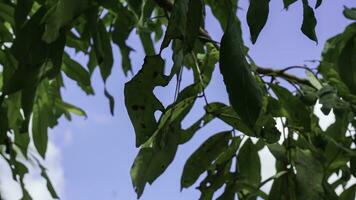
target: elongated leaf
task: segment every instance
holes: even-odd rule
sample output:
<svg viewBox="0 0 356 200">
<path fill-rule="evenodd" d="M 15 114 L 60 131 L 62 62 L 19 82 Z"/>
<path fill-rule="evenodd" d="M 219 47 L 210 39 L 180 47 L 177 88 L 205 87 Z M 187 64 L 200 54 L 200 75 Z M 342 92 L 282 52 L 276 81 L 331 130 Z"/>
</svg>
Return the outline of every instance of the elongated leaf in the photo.
<svg viewBox="0 0 356 200">
<path fill-rule="evenodd" d="M 350 90 L 351 93 L 356 94 L 356 43 L 356 35 L 348 40 L 345 46 L 342 50 L 339 57 L 338 62 L 338 69 L 340 76 L 341 80 L 347 85 Z"/>
<path fill-rule="evenodd" d="M 203 0 L 190 0 L 188 9 L 187 14 L 187 22 L 185 36 L 185 45 L 186 43 L 188 49 L 187 50 L 188 52 L 192 50 L 199 33 L 200 28 L 203 23 L 204 8 L 204 4 Z"/>
<path fill-rule="evenodd" d="M 206 112 L 214 116 L 215 116 L 233 127 L 237 130 L 240 131 L 245 134 L 251 136 L 256 136 L 254 132 L 245 124 L 232 108 L 224 104 L 216 102 L 215 102 L 208 104 L 205 108 Z"/>
<path fill-rule="evenodd" d="M 220 56 L 220 70 L 223 76 L 227 91 L 229 95 L 229 99 L 232 106 L 236 112 L 241 118 L 244 123 L 251 127 L 253 127 L 259 116 L 262 108 L 262 97 L 261 90 L 252 74 L 249 64 L 247 63 L 243 49 L 243 44 L 239 27 L 239 23 L 235 17 L 231 17 L 227 28 L 221 41 Z"/>
<path fill-rule="evenodd" d="M 343 13 L 345 17 L 352 20 L 356 20 L 356 8 L 349 8 L 345 6 L 344 9 Z"/>
<path fill-rule="evenodd" d="M 169 44 L 172 39 L 179 39 L 183 40 L 184 36 L 186 23 L 187 19 L 187 14 L 188 10 L 189 0 L 175 0 L 173 8 L 172 13 L 169 20 L 168 25 L 163 41 L 161 45 L 161 52 L 164 48 L 168 47 Z"/>
<path fill-rule="evenodd" d="M 260 160 L 256 146 L 252 143 L 251 139 L 248 139 L 243 145 L 239 152 L 237 159 L 237 163 L 238 169 L 242 179 L 243 179 L 249 183 L 257 186 L 260 183 L 261 179 L 261 165 Z"/>
<path fill-rule="evenodd" d="M 288 9 L 290 5 L 298 1 L 299 0 L 283 0 L 285 10 L 286 9 Z"/>
<path fill-rule="evenodd" d="M 58 38 L 59 34 L 61 28 L 65 26 L 73 20 L 74 18 L 79 16 L 83 11 L 89 7 L 89 0 L 78 0 L 74 1 L 70 0 L 59 0 L 57 4 L 56 4 L 50 9 L 46 15 L 45 20 L 44 18 L 46 25 L 45 32 L 43 36 L 43 39 L 48 43 L 50 43 L 54 41 Z"/>
<path fill-rule="evenodd" d="M 256 43 L 258 37 L 261 31 L 265 25 L 267 21 L 269 12 L 269 0 L 251 0 L 250 3 L 247 14 L 247 21 L 249 26 L 251 38 L 253 44 Z"/>
<path fill-rule="evenodd" d="M 109 103 L 109 107 L 111 115 L 114 115 L 115 102 L 114 97 L 110 94 L 106 88 L 105 86 L 104 93 L 105 97 L 108 99 Z"/>
<path fill-rule="evenodd" d="M 0 19 L 2 19 L 2 21 L 6 21 L 13 25 L 14 24 L 14 20 L 13 15 L 14 17 L 14 11 L 13 7 L 5 3 L 1 2 L 0 3 Z"/>
<path fill-rule="evenodd" d="M 112 68 L 113 64 L 113 56 L 110 38 L 103 21 L 99 20 L 97 30 L 95 33 L 94 37 L 93 37 L 96 59 L 98 63 L 103 80 L 106 81 L 106 80 L 111 73 Z"/>
<path fill-rule="evenodd" d="M 59 199 L 59 197 L 56 192 L 53 186 L 49 177 L 48 176 L 46 168 L 44 168 L 40 163 L 39 165 L 41 169 L 41 175 L 44 179 L 45 178 L 48 191 L 49 191 L 52 197 L 52 198 L 57 199 Z"/>
<path fill-rule="evenodd" d="M 229 15 L 231 11 L 234 13 L 236 13 L 237 7 L 237 0 L 205 0 L 206 4 L 209 5 L 214 16 L 219 20 L 220 24 L 220 25 L 223 30 L 226 29 L 228 22 Z"/>
<path fill-rule="evenodd" d="M 83 116 L 87 117 L 87 115 L 84 110 L 83 110 L 80 108 L 70 104 L 66 102 L 60 101 L 56 101 L 56 106 L 57 106 L 62 109 L 66 112 L 72 113 L 77 115 L 79 116 Z"/>
<path fill-rule="evenodd" d="M 131 121 L 134 127 L 136 135 L 136 146 L 138 147 L 151 137 L 157 128 L 157 123 L 154 114 L 157 110 L 163 111 L 163 106 L 153 93 L 154 88 L 157 86 L 164 86 L 168 84 L 167 77 L 163 73 L 164 65 L 164 61 L 161 57 L 157 56 L 149 56 L 145 58 L 145 62 L 141 69 L 132 80 L 126 83 L 124 92 L 125 94 L 125 104 Z"/>
<path fill-rule="evenodd" d="M 317 0 L 315 5 L 315 9 L 319 8 L 321 5 L 323 1 L 324 0 Z"/>
<path fill-rule="evenodd" d="M 113 32 L 112 33 L 112 38 L 113 42 L 119 46 L 121 54 L 122 63 L 122 67 L 125 74 L 126 76 L 128 72 L 132 70 L 131 62 L 129 57 L 130 53 L 133 50 L 125 43 L 134 27 L 135 23 L 135 21 L 134 14 L 130 11 L 125 8 L 121 8 L 116 19 Z"/>
<path fill-rule="evenodd" d="M 32 132 L 34 143 L 34 144 L 40 155 L 44 158 L 47 149 L 48 139 L 47 131 L 48 127 L 48 108 L 39 103 L 35 103 L 33 110 L 32 127 Z"/>
<path fill-rule="evenodd" d="M 86 93 L 87 94 L 94 94 L 93 88 L 92 88 L 91 84 L 90 75 L 88 71 L 77 62 L 71 59 L 68 54 L 64 54 L 63 58 L 63 62 L 62 69 L 63 71 L 68 77 L 77 82 L 78 86 L 80 86 Z"/>
<path fill-rule="evenodd" d="M 315 32 L 315 28 L 317 24 L 316 18 L 315 18 L 313 9 L 309 6 L 308 1 L 309 0 L 302 0 L 303 2 L 303 21 L 302 25 L 301 30 L 308 38 L 316 42 L 317 44 L 318 40 Z"/>
<path fill-rule="evenodd" d="M 302 200 L 303 199 L 323 199 L 323 195 L 324 191 L 322 186 L 323 178 L 323 167 L 320 163 L 316 158 L 312 156 L 311 152 L 308 150 L 298 150 L 296 156 L 295 161 L 295 165 L 297 172 L 297 177 L 296 175 L 297 183 L 297 198 Z"/>
<path fill-rule="evenodd" d="M 208 168 L 216 158 L 226 150 L 228 146 L 228 143 L 231 137 L 231 132 L 223 132 L 214 135 L 208 139 L 190 156 L 185 165 L 181 179 L 181 188 L 187 188 L 194 184 L 201 174 L 208 169 Z"/>
<path fill-rule="evenodd" d="M 139 198 L 142 194 L 146 184 L 148 183 L 151 184 L 155 181 L 157 177 L 161 175 L 172 161 L 176 153 L 178 145 L 178 134 L 171 127 L 170 131 L 165 134 L 161 132 L 153 139 L 154 143 L 152 147 L 143 147 L 139 152 L 131 168 L 131 176 L 134 188 Z M 160 137 L 164 137 L 164 141 L 159 141 Z M 165 145 L 158 145 L 163 142 Z"/>
</svg>

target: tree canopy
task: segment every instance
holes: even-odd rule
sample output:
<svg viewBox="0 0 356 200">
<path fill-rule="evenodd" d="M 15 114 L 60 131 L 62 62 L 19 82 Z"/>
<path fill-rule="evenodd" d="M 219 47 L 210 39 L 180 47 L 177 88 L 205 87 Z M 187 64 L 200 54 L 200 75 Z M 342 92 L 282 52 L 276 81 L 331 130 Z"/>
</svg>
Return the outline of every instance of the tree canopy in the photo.
<svg viewBox="0 0 356 200">
<path fill-rule="evenodd" d="M 53 198 L 59 198 L 49 179 L 40 159 L 27 150 L 31 140 L 39 153 L 44 159 L 48 141 L 47 129 L 57 125 L 59 118 L 63 116 L 70 120 L 72 114 L 86 116 L 85 111 L 63 100 L 61 93 L 64 75 L 75 82 L 88 95 L 95 95 L 91 83 L 91 74 L 98 67 L 104 84 L 112 72 L 114 58 L 112 46 L 117 45 L 120 50 L 122 61 L 121 66 L 124 74 L 133 78 L 124 85 L 125 105 L 136 134 L 136 147 L 140 149 L 131 169 L 132 182 L 139 199 L 147 184 L 152 184 L 167 168 L 175 157 L 178 147 L 188 142 L 196 133 L 212 120 L 220 120 L 230 126 L 230 130 L 222 130 L 209 138 L 188 158 L 181 175 L 181 189 L 197 186 L 202 200 L 219 199 L 237 199 L 302 200 L 330 199 L 355 200 L 356 185 L 346 186 L 356 174 L 356 117 L 356 8 L 345 8 L 342 14 L 351 21 L 343 32 L 329 39 L 316 68 L 305 66 L 295 66 L 279 69 L 263 68 L 249 56 L 249 50 L 244 44 L 240 20 L 236 15 L 239 9 L 237 0 L 11 0 L 0 0 L 0 136 L 1 156 L 9 163 L 15 180 L 19 182 L 23 190 L 23 199 L 32 199 L 24 187 L 23 179 L 28 170 L 19 157 L 35 162 L 39 165 Z M 260 32 L 268 22 L 269 0 L 250 0 L 246 18 L 252 43 L 257 43 Z M 283 0 L 285 9 L 296 3 L 303 4 L 301 32 L 308 38 L 317 43 L 318 39 L 315 29 L 317 22 L 314 14 L 323 1 L 317 0 L 314 6 L 307 0 Z M 218 66 L 224 81 L 230 104 L 226 105 L 220 102 L 209 102 L 205 92 L 211 80 L 213 71 Z M 146 55 L 141 70 L 133 76 L 130 53 L 133 49 L 126 40 L 133 32 L 138 35 Z M 264 181 L 261 177 L 261 162 L 258 152 L 266 146 L 276 160 L 276 174 Z M 211 38 L 205 28 L 205 9 L 208 5 L 224 31 L 223 38 Z M 182 122 L 189 113 L 198 99 L 203 99 L 205 114 L 188 128 L 182 128 Z M 154 93 L 154 88 L 166 86 L 175 79 L 174 101 L 165 107 Z M 335 113 L 335 122 L 324 131 L 319 125 L 317 117 L 314 113 L 314 107 L 317 102 L 322 105 L 322 113 Z M 71 57 L 69 48 L 82 53 L 90 59 L 84 67 Z M 190 69 L 195 77 L 190 86 L 180 88 L 184 69 Z M 173 66 L 167 66 L 161 52 L 171 47 Z M 108 99 L 110 111 L 114 115 L 115 101 L 106 87 L 103 92 Z M 294 75 L 288 71 L 295 68 L 305 71 L 307 78 Z M 266 194 L 260 188 L 269 181 L 273 181 L 271 190 Z M 328 182 L 329 178 L 335 174 L 339 175 L 336 181 Z M 276 127 L 276 120 L 282 120 L 282 130 Z M 222 188 L 224 192 L 218 197 L 213 193 Z M 335 191 L 338 186 L 344 187 L 341 195 Z M 200 183 L 196 182 L 204 173 L 204 178 Z M 160 50 L 154 49 L 159 42 Z M 168 68 L 171 73 L 165 74 Z"/>
</svg>

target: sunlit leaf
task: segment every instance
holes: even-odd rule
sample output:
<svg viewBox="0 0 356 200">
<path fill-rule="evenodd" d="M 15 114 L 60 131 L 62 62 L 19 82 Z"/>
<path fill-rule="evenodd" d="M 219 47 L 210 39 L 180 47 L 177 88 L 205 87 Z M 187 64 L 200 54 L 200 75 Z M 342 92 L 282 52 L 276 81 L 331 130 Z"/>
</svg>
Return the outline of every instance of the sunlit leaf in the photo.
<svg viewBox="0 0 356 200">
<path fill-rule="evenodd" d="M 163 106 L 161 103 L 153 93 L 153 89 L 157 86 L 164 86 L 168 83 L 167 78 L 163 73 L 164 65 L 164 60 L 158 56 L 145 57 L 145 62 L 140 71 L 136 75 L 133 79 L 125 84 L 125 104 L 132 123 L 134 127 L 136 135 L 136 146 L 139 146 L 149 139 L 156 130 L 158 125 L 155 118 L 154 113 L 158 110 L 163 111 Z"/>
</svg>

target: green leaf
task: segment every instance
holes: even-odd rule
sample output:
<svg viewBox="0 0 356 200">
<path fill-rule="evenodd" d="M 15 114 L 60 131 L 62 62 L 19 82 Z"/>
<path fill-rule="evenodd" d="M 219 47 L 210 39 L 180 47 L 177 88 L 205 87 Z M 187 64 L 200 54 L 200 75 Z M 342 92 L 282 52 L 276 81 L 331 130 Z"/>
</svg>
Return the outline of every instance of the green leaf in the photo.
<svg viewBox="0 0 356 200">
<path fill-rule="evenodd" d="M 349 8 L 345 6 L 344 7 L 343 13 L 345 17 L 352 20 L 356 20 L 356 8 Z"/>
<path fill-rule="evenodd" d="M 338 69 L 340 76 L 341 80 L 347 85 L 350 90 L 350 92 L 356 95 L 356 44 L 356 34 L 348 40 L 345 45 L 343 49 L 341 50 L 340 55 L 338 59 Z"/>
<path fill-rule="evenodd" d="M 260 160 L 256 146 L 252 143 L 251 139 L 247 139 L 241 148 L 238 155 L 237 159 L 237 163 L 238 169 L 242 179 L 247 181 L 251 184 L 258 186 L 261 180 L 261 165 Z"/>
<path fill-rule="evenodd" d="M 237 0 L 205 0 L 206 4 L 209 5 L 213 14 L 218 20 L 220 23 L 220 25 L 223 30 L 226 29 L 228 22 L 229 15 L 232 10 L 232 13 L 236 13 L 237 7 Z"/>
<path fill-rule="evenodd" d="M 316 9 L 322 4 L 323 0 L 317 0 L 315 5 L 315 9 Z"/>
<path fill-rule="evenodd" d="M 309 150 L 302 150 L 298 149 L 294 158 L 295 162 L 295 166 L 297 171 L 296 182 L 297 180 L 297 199 L 323 199 L 324 190 L 322 184 L 324 176 L 323 173 L 323 167 L 321 163 L 313 156 Z"/>
<path fill-rule="evenodd" d="M 292 174 L 286 174 L 274 180 L 270 191 L 269 192 L 269 196 L 268 200 L 279 200 L 292 199 L 296 199 L 295 194 L 295 186 L 294 182 L 291 181 L 291 178 Z"/>
<path fill-rule="evenodd" d="M 267 146 L 269 150 L 272 154 L 276 160 L 283 162 L 287 162 L 288 158 L 287 160 L 287 155 L 285 147 L 280 144 L 276 143 L 277 144 L 267 144 Z"/>
<path fill-rule="evenodd" d="M 220 70 L 223 76 L 230 102 L 233 108 L 240 117 L 244 123 L 251 127 L 253 127 L 259 116 L 262 108 L 262 94 L 257 82 L 252 74 L 251 69 L 245 58 L 245 54 L 243 50 L 243 45 L 239 23 L 235 17 L 231 17 L 230 21 L 221 41 L 220 56 Z"/>
<path fill-rule="evenodd" d="M 342 192 L 339 198 L 339 200 L 354 200 L 355 198 L 356 190 L 356 186 L 355 184 L 351 186 L 347 189 Z"/>
<path fill-rule="evenodd" d="M 273 85 L 270 85 L 274 93 L 275 93 L 279 100 L 281 104 L 287 112 L 285 117 L 288 117 L 289 122 L 294 125 L 298 127 L 303 127 L 305 131 L 311 130 L 310 129 L 310 112 L 306 106 L 302 103 L 300 99 L 293 95 L 290 91 L 285 88 L 281 86 L 272 84 Z M 297 109 L 294 108 L 299 108 Z"/>
<path fill-rule="evenodd" d="M 104 81 L 105 82 L 108 77 L 111 73 L 112 68 L 113 64 L 113 55 L 110 38 L 105 26 L 102 20 L 100 20 L 97 25 L 97 29 L 93 37 L 94 47 L 96 58 L 97 61 L 100 69 L 101 75 Z"/>
<path fill-rule="evenodd" d="M 14 13 L 14 8 L 11 6 L 5 3 L 1 2 L 0 3 L 0 19 L 2 19 L 2 21 L 6 21 L 13 25 L 14 23 L 14 17 L 13 19 Z"/>
<path fill-rule="evenodd" d="M 184 37 L 187 18 L 187 14 L 188 10 L 189 0 L 176 0 L 174 3 L 173 9 L 170 16 L 166 32 L 163 40 L 161 46 L 160 51 L 167 47 L 172 39 L 179 39 L 183 40 Z"/>
<path fill-rule="evenodd" d="M 157 86 L 165 86 L 169 83 L 167 77 L 163 74 L 164 66 L 164 61 L 161 57 L 157 56 L 147 56 L 141 70 L 136 74 L 134 78 L 125 84 L 125 88 L 124 92 L 125 96 L 125 104 L 131 121 L 134 127 L 136 135 L 136 146 L 138 147 L 150 138 L 156 130 L 158 125 L 155 118 L 154 113 L 158 110 L 163 111 L 164 108 L 160 101 L 157 99 L 153 93 L 154 88 Z"/>
<path fill-rule="evenodd" d="M 309 0 L 302 0 L 303 2 L 303 21 L 302 25 L 301 30 L 308 38 L 318 43 L 317 37 L 315 32 L 315 28 L 317 24 L 316 18 L 315 18 L 313 9 L 309 6 L 308 1 Z"/>
<path fill-rule="evenodd" d="M 185 35 L 185 43 L 187 47 L 187 51 L 189 52 L 193 49 L 194 45 L 199 33 L 200 28 L 203 23 L 204 17 L 203 19 L 204 13 L 204 4 L 203 0 L 189 0 L 189 5 L 187 13 L 187 21 Z"/>
<path fill-rule="evenodd" d="M 68 54 L 65 53 L 63 56 L 63 62 L 62 69 L 65 74 L 71 79 L 77 82 L 78 86 L 89 95 L 90 94 L 94 94 L 94 91 L 91 85 L 90 75 L 88 71 L 77 62 L 71 59 Z"/>
<path fill-rule="evenodd" d="M 50 193 L 52 197 L 52 198 L 57 199 L 59 199 L 59 197 L 56 192 L 53 186 L 49 177 L 48 176 L 46 170 L 47 172 L 46 168 L 45 168 L 38 162 L 39 165 L 41 169 L 41 175 L 44 179 L 45 177 L 45 179 L 47 183 L 47 188 Z"/>
<path fill-rule="evenodd" d="M 251 39 L 253 44 L 255 44 L 260 33 L 267 21 L 269 12 L 269 0 L 251 0 L 250 3 L 247 14 L 247 20 L 250 31 Z"/>
<path fill-rule="evenodd" d="M 178 144 L 178 134 L 171 131 L 166 134 L 165 133 L 164 142 L 165 145 L 161 146 L 158 144 L 162 141 L 155 141 L 159 139 L 158 135 L 160 135 L 163 133 L 157 135 L 154 140 L 154 145 L 151 147 L 145 147 L 141 148 L 131 168 L 130 174 L 132 179 L 133 185 L 138 196 L 138 199 L 142 195 L 144 188 L 147 183 L 152 184 L 157 177 L 163 173 L 168 166 L 173 160 L 177 150 Z"/>
<path fill-rule="evenodd" d="M 156 55 L 154 46 L 153 41 L 151 37 L 151 34 L 149 33 L 141 33 L 139 34 L 141 41 L 141 42 L 143 46 L 145 53 L 147 56 Z"/>
<path fill-rule="evenodd" d="M 66 112 L 72 113 L 78 115 L 78 116 L 82 116 L 87 117 L 87 115 L 84 110 L 83 110 L 80 108 L 68 103 L 63 101 L 57 100 L 55 103 L 58 107 Z"/>
<path fill-rule="evenodd" d="M 230 179 L 237 178 L 233 176 L 230 171 L 232 162 L 230 159 L 228 162 L 218 165 L 213 169 L 211 169 L 208 173 L 206 177 L 200 184 L 198 188 L 199 189 L 201 193 L 200 200 L 212 200 L 215 192 L 219 189 Z"/>
<path fill-rule="evenodd" d="M 299 0 L 283 0 L 285 10 L 286 9 L 288 9 L 290 5 L 298 1 Z"/>
<path fill-rule="evenodd" d="M 232 107 L 227 106 L 224 104 L 216 102 L 215 102 L 208 104 L 205 108 L 206 112 L 220 119 L 234 128 L 239 131 L 247 135 L 252 136 L 256 136 L 256 135 L 241 119 L 236 113 L 233 109 Z"/>
<path fill-rule="evenodd" d="M 33 108 L 32 127 L 32 133 L 34 144 L 40 155 L 41 155 L 44 159 L 47 148 L 48 138 L 47 132 L 48 126 L 48 108 L 44 107 L 42 103 L 36 103 Z"/>
<path fill-rule="evenodd" d="M 129 6 L 130 9 L 134 11 L 134 12 L 137 16 L 138 18 L 141 15 L 142 9 L 143 0 L 127 0 L 127 2 Z"/>
<path fill-rule="evenodd" d="M 5 25 L 6 24 L 0 23 L 0 41 L 5 42 L 11 42 L 13 40 L 13 36 L 12 35 L 8 29 Z"/>
<path fill-rule="evenodd" d="M 45 27 L 45 31 L 42 38 L 48 43 L 55 41 L 58 37 L 60 33 L 61 28 L 62 28 L 70 23 L 75 18 L 79 16 L 84 11 L 89 7 L 90 3 L 88 0 L 78 0 L 74 1 L 70 0 L 59 0 L 46 14 L 44 20 L 44 21 L 46 25 Z"/>
<path fill-rule="evenodd" d="M 107 91 L 107 90 L 105 86 L 104 93 L 105 97 L 108 99 L 109 103 L 110 112 L 112 116 L 114 115 L 115 101 L 113 96 Z"/>
<path fill-rule="evenodd" d="M 198 120 L 188 128 L 184 130 L 181 131 L 181 134 L 179 144 L 183 144 L 189 141 L 195 134 L 195 133 L 209 123 L 214 117 L 208 114 L 206 114 Z"/>
<path fill-rule="evenodd" d="M 112 33 L 112 38 L 113 42 L 119 46 L 121 54 L 122 63 L 122 67 L 125 74 L 126 76 L 128 72 L 132 70 L 131 62 L 129 57 L 132 50 L 132 48 L 127 45 L 126 42 L 135 25 L 135 17 L 133 13 L 127 9 L 125 8 L 120 8 L 120 12 L 117 13 L 117 17 L 115 22 L 114 29 Z"/>
<path fill-rule="evenodd" d="M 183 173 L 181 177 L 181 188 L 187 188 L 194 184 L 203 172 L 207 170 L 214 160 L 228 148 L 228 143 L 231 138 L 231 132 L 223 132 L 216 134 L 206 140 L 189 158 L 186 163 L 184 167 Z"/>
</svg>

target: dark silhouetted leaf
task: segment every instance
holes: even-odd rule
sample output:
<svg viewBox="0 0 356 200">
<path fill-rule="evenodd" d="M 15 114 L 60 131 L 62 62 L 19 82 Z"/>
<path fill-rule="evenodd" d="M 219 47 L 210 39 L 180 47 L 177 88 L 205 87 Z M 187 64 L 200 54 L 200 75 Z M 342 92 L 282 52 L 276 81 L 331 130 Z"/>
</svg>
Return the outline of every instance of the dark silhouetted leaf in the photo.
<svg viewBox="0 0 356 200">
<path fill-rule="evenodd" d="M 318 40 L 315 32 L 315 28 L 317 23 L 316 18 L 315 18 L 313 9 L 310 7 L 307 0 L 302 0 L 303 2 L 303 21 L 302 25 L 301 30 L 308 38 L 316 42 L 317 44 Z"/>
<path fill-rule="evenodd" d="M 232 106 L 244 123 L 251 127 L 253 127 L 259 116 L 262 108 L 262 95 L 261 90 L 252 74 L 250 67 L 246 60 L 244 52 L 239 23 L 235 17 L 232 17 L 229 22 L 228 26 L 221 41 L 220 58 L 220 70 L 223 76 L 227 91 L 229 95 L 229 99 Z"/>
<path fill-rule="evenodd" d="M 232 10 L 234 14 L 235 13 L 237 9 L 237 0 L 205 0 L 206 4 L 208 4 L 210 7 L 214 16 L 219 20 L 220 24 L 220 25 L 223 30 L 226 29 L 228 22 L 229 15 Z"/>
<path fill-rule="evenodd" d="M 269 12 L 269 0 L 251 0 L 250 3 L 247 14 L 247 21 L 249 26 L 251 38 L 253 44 L 256 43 L 258 37 L 261 31 L 265 25 L 267 21 Z"/>
<path fill-rule="evenodd" d="M 167 29 L 163 40 L 161 46 L 161 52 L 164 48 L 168 47 L 169 44 L 172 39 L 179 39 L 183 40 L 184 36 L 187 18 L 187 14 L 188 10 L 189 0 L 178 0 L 174 2 L 172 13 L 169 20 Z"/>
<path fill-rule="evenodd" d="M 286 9 L 290 8 L 288 7 L 299 0 L 283 0 L 285 10 Z"/>
<path fill-rule="evenodd" d="M 199 33 L 200 28 L 203 23 L 204 8 L 204 4 L 203 0 L 190 0 L 188 9 L 187 14 L 187 20 L 185 36 L 185 45 L 186 43 L 188 49 L 186 50 L 189 52 L 193 49 L 194 45 Z"/>
<path fill-rule="evenodd" d="M 119 46 L 121 52 L 122 58 L 121 56 L 122 62 L 122 67 L 125 74 L 126 76 L 128 72 L 132 70 L 131 63 L 129 56 L 132 49 L 125 43 L 134 27 L 135 23 L 135 21 L 134 14 L 128 10 L 124 8 L 121 8 L 116 19 L 113 32 L 112 33 L 112 38 L 113 42 Z"/>
<path fill-rule="evenodd" d="M 321 5 L 323 1 L 324 0 L 317 0 L 315 5 L 315 9 L 317 9 L 320 5 L 321 7 Z"/>
<path fill-rule="evenodd" d="M 341 80 L 347 85 L 350 90 L 350 92 L 356 95 L 356 43 L 356 36 L 352 36 L 348 41 L 347 40 L 345 46 L 340 53 L 340 55 L 338 61 L 338 69 L 340 76 Z"/>
<path fill-rule="evenodd" d="M 257 186 L 260 183 L 261 179 L 261 165 L 260 160 L 256 146 L 252 143 L 251 139 L 247 139 L 241 148 L 238 155 L 237 159 L 237 163 L 239 174 L 240 174 L 242 179 L 252 184 Z"/>
<path fill-rule="evenodd" d="M 95 33 L 93 37 L 96 59 L 98 63 L 103 80 L 106 81 L 106 80 L 111 73 L 112 68 L 113 64 L 113 56 L 110 38 L 103 21 L 99 20 L 97 30 Z"/>
</svg>

